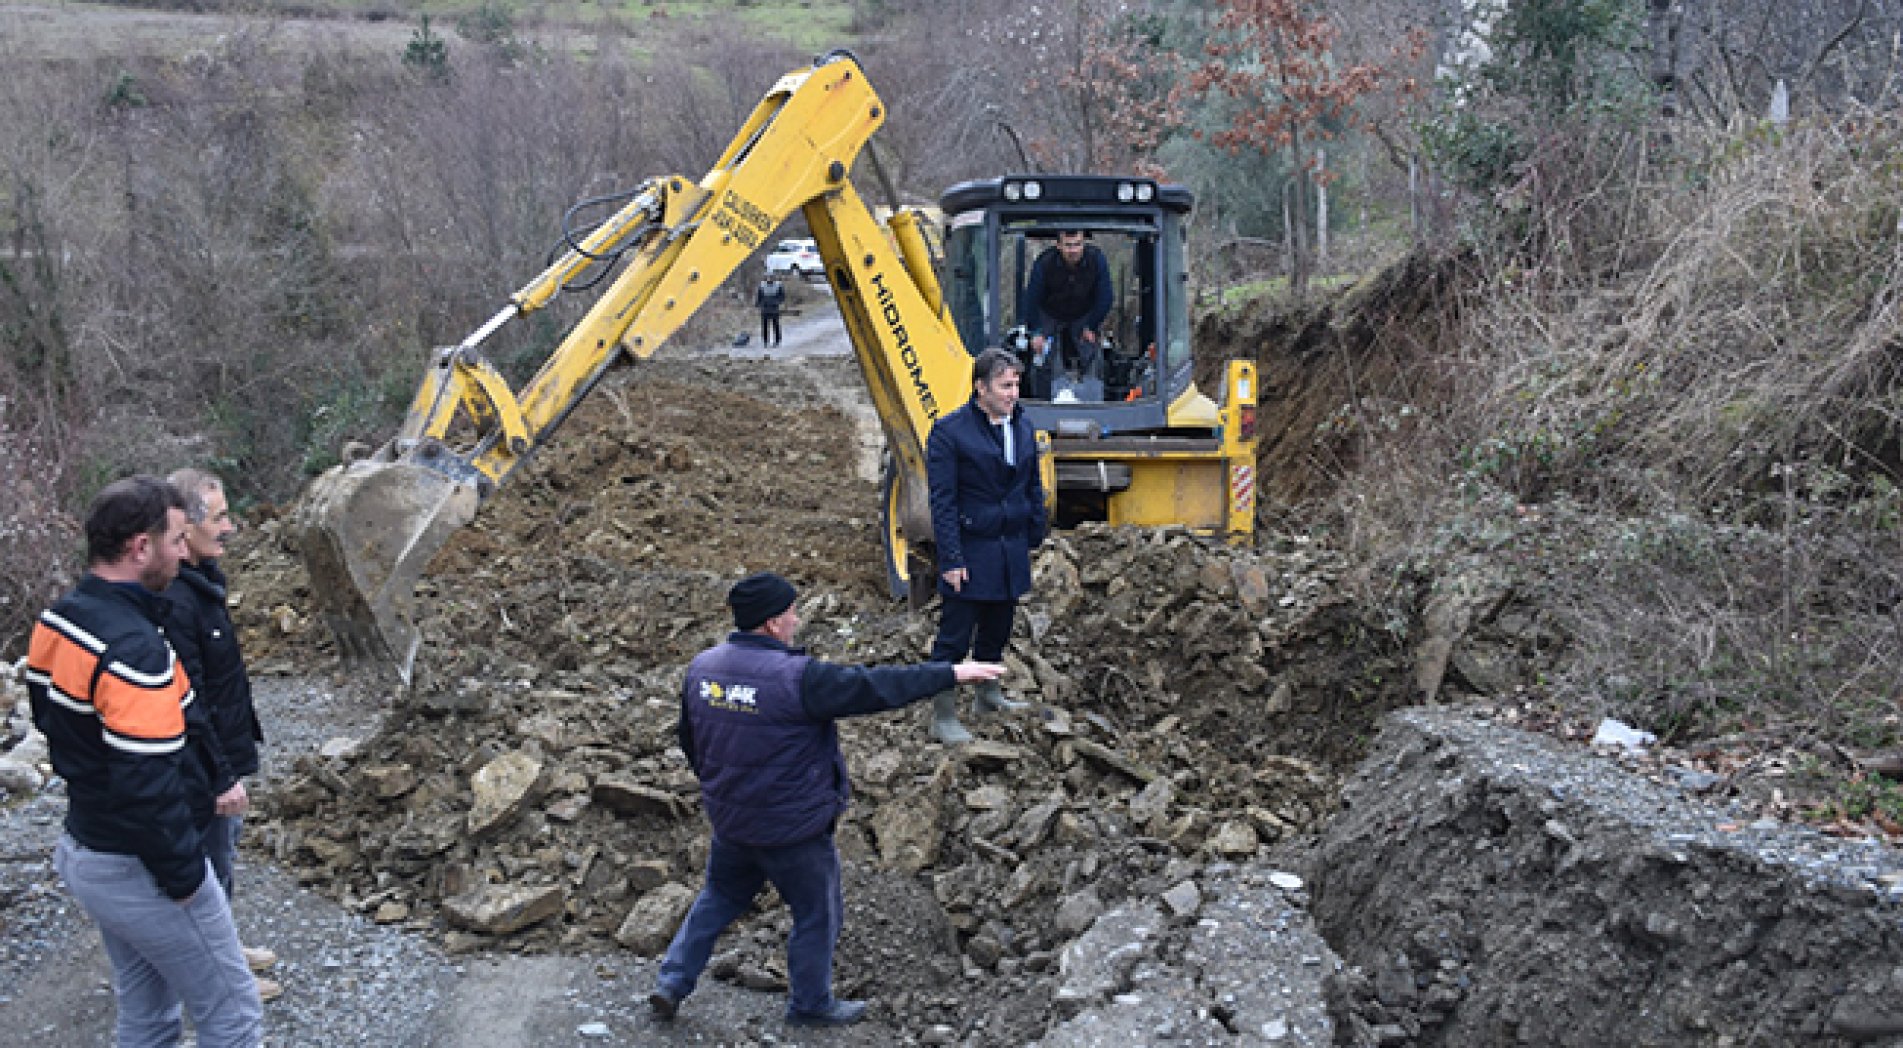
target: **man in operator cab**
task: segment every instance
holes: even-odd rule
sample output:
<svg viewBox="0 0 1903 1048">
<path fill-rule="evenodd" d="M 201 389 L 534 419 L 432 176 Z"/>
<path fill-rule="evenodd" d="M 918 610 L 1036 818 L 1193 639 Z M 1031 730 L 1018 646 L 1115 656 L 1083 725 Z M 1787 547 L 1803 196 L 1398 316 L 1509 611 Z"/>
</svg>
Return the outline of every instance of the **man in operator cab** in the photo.
<svg viewBox="0 0 1903 1048">
<path fill-rule="evenodd" d="M 1081 229 L 1061 231 L 1056 245 L 1041 253 L 1032 267 L 1027 288 L 1026 325 L 1032 333 L 1032 397 L 1059 395 L 1068 388 L 1078 400 L 1103 400 L 1104 361 L 1101 328 L 1112 306 L 1113 294 L 1108 262 L 1101 250 L 1087 243 Z"/>
</svg>

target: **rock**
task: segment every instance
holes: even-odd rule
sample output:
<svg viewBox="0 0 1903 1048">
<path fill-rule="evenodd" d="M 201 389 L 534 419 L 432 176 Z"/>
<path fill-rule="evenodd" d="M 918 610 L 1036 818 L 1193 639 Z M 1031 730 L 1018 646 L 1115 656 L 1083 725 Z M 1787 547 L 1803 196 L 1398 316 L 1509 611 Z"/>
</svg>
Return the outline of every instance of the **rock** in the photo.
<svg viewBox="0 0 1903 1048">
<path fill-rule="evenodd" d="M 622 868 L 625 878 L 630 888 L 639 893 L 647 893 L 668 883 L 671 870 L 668 861 L 651 859 L 631 863 Z"/>
<path fill-rule="evenodd" d="M 1233 581 L 1237 596 L 1245 611 L 1254 616 L 1260 616 L 1269 610 L 1270 590 L 1266 574 L 1258 564 L 1240 560 L 1232 565 Z"/>
<path fill-rule="evenodd" d="M 1058 964 L 1059 984 L 1053 995 L 1053 1003 L 1060 1015 L 1073 1016 L 1092 1003 L 1105 1000 L 1129 984 L 1130 974 L 1140 960 L 1150 952 L 1150 942 L 1162 916 L 1151 904 L 1143 903 L 1120 908 L 1093 921 L 1092 926 L 1063 949 Z"/>
<path fill-rule="evenodd" d="M 1272 714 L 1289 713 L 1294 707 L 1294 694 L 1292 685 L 1286 681 L 1280 681 L 1275 687 L 1265 705 L 1265 711 Z"/>
<path fill-rule="evenodd" d="M 873 753 L 867 757 L 862 768 L 856 771 L 853 776 L 854 781 L 867 785 L 880 786 L 889 786 L 898 779 L 904 770 L 905 764 L 904 754 L 897 750 L 881 750 Z"/>
<path fill-rule="evenodd" d="M 1295 826 L 1288 820 L 1265 808 L 1250 805 L 1245 812 L 1255 829 L 1260 840 L 1272 842 L 1291 835 L 1295 832 Z"/>
<path fill-rule="evenodd" d="M 1259 840 L 1254 828 L 1248 822 L 1228 821 L 1218 827 L 1208 846 L 1218 854 L 1229 859 L 1245 859 L 1253 856 L 1259 846 Z"/>
<path fill-rule="evenodd" d="M 1105 905 L 1092 886 L 1068 896 L 1059 906 L 1053 920 L 1054 931 L 1062 937 L 1068 938 L 1080 935 L 1090 927 L 1104 911 Z"/>
<path fill-rule="evenodd" d="M 392 800 L 403 796 L 414 790 L 419 780 L 415 768 L 408 764 L 375 765 L 362 770 L 361 777 L 369 785 L 374 796 L 381 800 Z"/>
<path fill-rule="evenodd" d="M 1007 768 L 1024 760 L 1025 752 L 1018 747 L 981 738 L 961 748 L 959 754 L 967 765 L 977 770 L 997 770 Z"/>
<path fill-rule="evenodd" d="M 593 804 L 588 796 L 578 794 L 563 797 L 549 804 L 545 810 L 550 818 L 562 823 L 574 823 Z"/>
<path fill-rule="evenodd" d="M 373 916 L 374 922 L 381 925 L 398 923 L 407 919 L 411 913 L 410 907 L 402 902 L 388 901 L 379 905 Z"/>
<path fill-rule="evenodd" d="M 511 752 L 498 757 L 481 768 L 470 780 L 474 799 L 468 817 L 468 828 L 471 835 L 479 839 L 494 834 L 514 820 L 533 801 L 542 772 L 541 762 L 521 752 Z"/>
<path fill-rule="evenodd" d="M 1234 587 L 1234 577 L 1228 566 L 1220 560 L 1213 559 L 1203 562 L 1198 573 L 1198 584 L 1200 589 L 1215 597 L 1220 598 L 1227 596 Z"/>
<path fill-rule="evenodd" d="M 677 796 L 669 792 L 642 785 L 628 778 L 615 776 L 604 776 L 596 781 L 592 790 L 593 801 L 619 813 L 632 815 L 649 814 L 680 819 L 684 814 L 683 806 Z"/>
<path fill-rule="evenodd" d="M 607 1039 L 613 1036 L 612 1030 L 607 1024 L 599 1022 L 583 1023 L 575 1029 L 578 1036 L 589 1039 Z"/>
<path fill-rule="evenodd" d="M 938 793 L 924 793 L 909 796 L 881 805 L 869 820 L 869 827 L 876 840 L 881 860 L 902 874 L 911 874 L 936 864 L 940 842 Z"/>
<path fill-rule="evenodd" d="M 997 785 L 986 785 L 965 794 L 964 800 L 967 808 L 980 811 L 1007 809 L 1011 805 L 1012 794 L 1007 788 Z"/>
<path fill-rule="evenodd" d="M 1180 918 L 1193 917 L 1202 905 L 1202 896 L 1199 888 L 1193 880 L 1186 880 L 1165 891 L 1161 898 L 1172 914 Z"/>
<path fill-rule="evenodd" d="M 443 905 L 445 915 L 453 925 L 488 935 L 505 935 L 537 923 L 561 912 L 567 898 L 561 886 L 515 887 L 500 885 L 482 885 L 473 892 L 445 899 Z"/>
<path fill-rule="evenodd" d="M 665 951 L 675 932 L 693 904 L 696 892 L 679 883 L 668 883 L 642 896 L 631 909 L 614 935 L 616 942 L 641 956 L 657 956 Z"/>
<path fill-rule="evenodd" d="M 965 953 L 968 958 L 981 969 L 992 969 L 1003 956 L 1003 947 L 999 941 L 986 933 L 975 936 L 966 944 Z"/>
<path fill-rule="evenodd" d="M 1147 784 L 1129 803 L 1130 817 L 1138 826 L 1147 828 L 1163 824 L 1167 819 L 1169 810 L 1175 799 L 1175 788 L 1168 779 L 1158 778 Z"/>
<path fill-rule="evenodd" d="M 36 767 L 20 761 L 9 753 L 8 757 L 0 758 L 0 789 L 12 794 L 29 794 L 39 791 L 45 780 Z"/>
<path fill-rule="evenodd" d="M 319 747 L 319 756 L 328 759 L 339 758 L 348 760 L 356 755 L 361 749 L 363 745 L 363 740 L 349 737 L 337 737 L 328 740 Z"/>
<path fill-rule="evenodd" d="M 1093 762 L 1126 775 L 1140 782 L 1147 784 L 1159 778 L 1159 772 L 1114 750 L 1089 740 L 1079 739 L 1072 742 L 1080 755 Z"/>
<path fill-rule="evenodd" d="M 1404 1010 L 1411 1008 L 1418 998 L 1418 989 L 1411 963 L 1405 953 L 1397 953 L 1389 963 L 1380 967 L 1374 974 L 1374 989 L 1376 997 L 1381 1003 L 1393 1009 Z"/>
<path fill-rule="evenodd" d="M 1015 823 L 1010 835 L 1011 843 L 1021 851 L 1034 848 L 1046 838 L 1056 817 L 1062 810 L 1065 800 L 1063 794 L 1056 793 L 1028 809 Z"/>
</svg>

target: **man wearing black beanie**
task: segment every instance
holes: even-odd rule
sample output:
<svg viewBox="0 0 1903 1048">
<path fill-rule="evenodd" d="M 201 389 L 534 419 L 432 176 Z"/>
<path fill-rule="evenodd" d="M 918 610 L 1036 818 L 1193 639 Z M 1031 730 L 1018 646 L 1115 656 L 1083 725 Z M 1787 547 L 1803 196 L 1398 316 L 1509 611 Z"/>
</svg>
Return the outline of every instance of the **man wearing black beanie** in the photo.
<svg viewBox="0 0 1903 1048">
<path fill-rule="evenodd" d="M 832 992 L 832 960 L 844 913 L 834 829 L 851 796 L 835 722 L 839 718 L 894 710 L 962 683 L 996 681 L 1005 671 L 1000 664 L 971 662 L 874 667 L 825 663 L 790 645 L 800 623 L 793 584 L 765 571 L 739 580 L 727 595 L 736 629 L 724 642 L 697 655 L 689 665 L 681 695 L 680 746 L 701 782 L 702 803 L 713 831 L 704 885 L 663 960 L 649 1004 L 657 1020 L 670 1021 L 699 980 L 722 930 L 749 909 L 762 884 L 770 881 L 792 911 L 793 925 L 787 946 L 789 996 L 785 1017 L 792 1025 L 829 1026 L 859 1022 L 867 1003 L 837 999 Z"/>
</svg>

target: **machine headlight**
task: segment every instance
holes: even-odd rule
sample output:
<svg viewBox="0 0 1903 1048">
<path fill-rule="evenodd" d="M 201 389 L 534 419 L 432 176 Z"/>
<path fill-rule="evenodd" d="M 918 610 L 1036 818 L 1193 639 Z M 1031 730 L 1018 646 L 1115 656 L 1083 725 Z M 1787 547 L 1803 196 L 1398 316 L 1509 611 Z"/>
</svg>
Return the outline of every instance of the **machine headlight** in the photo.
<svg viewBox="0 0 1903 1048">
<path fill-rule="evenodd" d="M 1116 194 L 1118 201 L 1122 203 L 1131 203 L 1136 197 L 1136 189 L 1131 183 L 1121 183 L 1117 185 Z"/>
<path fill-rule="evenodd" d="M 1034 181 L 1030 181 L 1023 184 L 1023 193 L 1024 199 L 1032 201 L 1040 199 L 1042 195 L 1042 188 L 1041 183 Z"/>
<path fill-rule="evenodd" d="M 1154 198 L 1155 190 L 1154 186 L 1146 183 L 1136 187 L 1136 199 L 1140 202 L 1149 202 Z"/>
<path fill-rule="evenodd" d="M 1019 184 L 1014 182 L 1006 182 L 1003 188 L 1003 195 L 1005 200 L 1009 202 L 1018 202 L 1021 198 L 1021 188 Z"/>
</svg>

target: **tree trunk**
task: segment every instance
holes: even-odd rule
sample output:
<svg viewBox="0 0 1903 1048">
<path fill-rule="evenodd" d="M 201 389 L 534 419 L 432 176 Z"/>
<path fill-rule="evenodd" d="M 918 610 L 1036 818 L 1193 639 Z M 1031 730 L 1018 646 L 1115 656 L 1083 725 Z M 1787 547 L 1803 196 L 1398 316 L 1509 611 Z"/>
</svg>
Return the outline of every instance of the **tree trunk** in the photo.
<svg viewBox="0 0 1903 1048">
<path fill-rule="evenodd" d="M 1679 31 L 1680 18 L 1673 12 L 1674 0 L 1648 0 L 1648 35 L 1651 52 L 1650 75 L 1660 95 L 1660 115 L 1667 120 L 1675 118 L 1678 112 L 1677 82 Z"/>
<path fill-rule="evenodd" d="M 1326 165 L 1325 149 L 1317 148 L 1314 177 L 1316 190 L 1315 258 L 1318 271 L 1327 266 L 1329 253 L 1329 207 L 1325 163 Z"/>
<path fill-rule="evenodd" d="M 1305 293 L 1310 273 L 1311 253 L 1308 242 L 1307 225 L 1309 208 L 1307 188 L 1309 176 L 1305 162 L 1305 153 L 1299 130 L 1291 132 L 1290 151 L 1293 160 L 1287 204 L 1290 214 L 1287 224 L 1290 235 L 1290 279 L 1291 291 L 1298 296 Z"/>
</svg>

